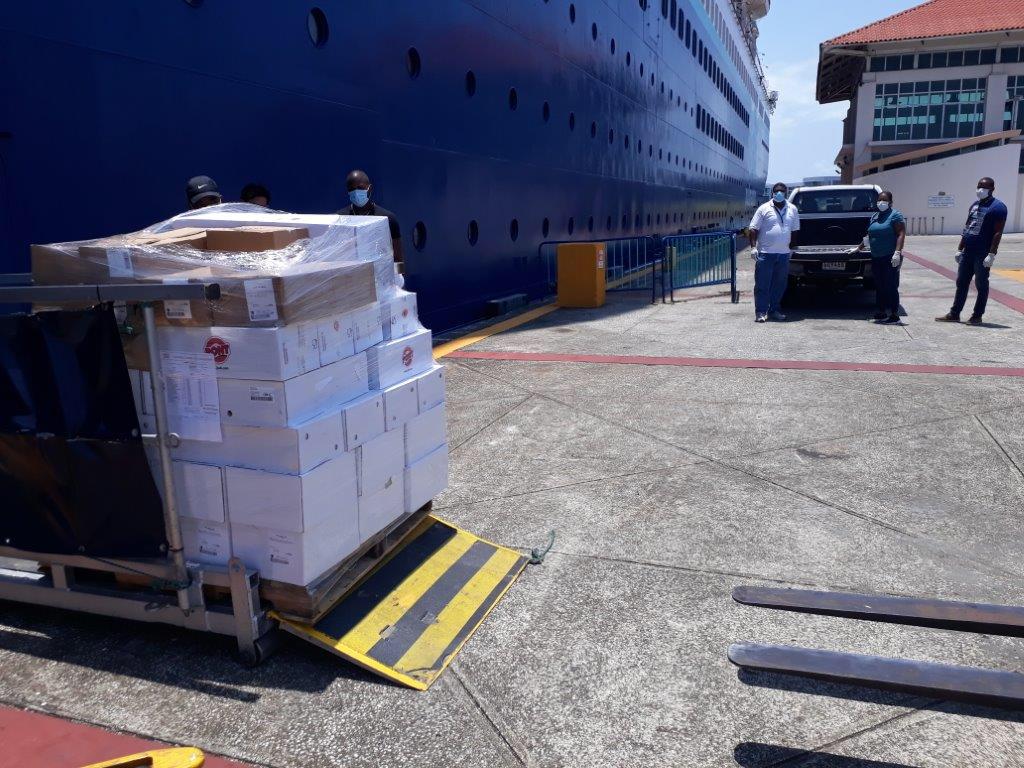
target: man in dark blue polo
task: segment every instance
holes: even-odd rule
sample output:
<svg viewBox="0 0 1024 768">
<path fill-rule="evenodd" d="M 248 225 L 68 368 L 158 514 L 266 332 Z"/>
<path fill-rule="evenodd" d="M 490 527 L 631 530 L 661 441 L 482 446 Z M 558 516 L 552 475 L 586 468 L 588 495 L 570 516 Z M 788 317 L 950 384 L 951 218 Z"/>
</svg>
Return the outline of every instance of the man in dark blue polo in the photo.
<svg viewBox="0 0 1024 768">
<path fill-rule="evenodd" d="M 987 176 L 979 180 L 977 190 L 978 201 L 972 203 L 959 245 L 956 260 L 958 264 L 955 299 L 950 312 L 935 319 L 940 322 L 960 322 L 960 314 L 965 306 L 972 277 L 977 288 L 977 297 L 972 315 L 967 322 L 972 325 L 981 325 L 988 297 L 990 269 L 995 259 L 1008 213 L 1005 204 L 994 197 L 994 181 Z"/>
</svg>

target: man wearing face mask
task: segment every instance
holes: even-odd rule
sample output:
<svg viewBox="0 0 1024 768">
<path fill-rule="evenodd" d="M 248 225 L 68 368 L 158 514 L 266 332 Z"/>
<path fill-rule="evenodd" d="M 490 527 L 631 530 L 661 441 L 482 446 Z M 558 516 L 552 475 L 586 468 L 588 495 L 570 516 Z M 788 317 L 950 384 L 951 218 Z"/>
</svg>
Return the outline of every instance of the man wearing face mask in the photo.
<svg viewBox="0 0 1024 768">
<path fill-rule="evenodd" d="M 367 174 L 361 170 L 352 170 L 346 178 L 346 185 L 351 205 L 336 212 L 341 215 L 384 216 L 388 219 L 393 246 L 395 262 L 403 262 L 403 256 L 400 229 L 397 217 L 390 211 L 374 203 L 371 199 L 372 185 Z"/>
<path fill-rule="evenodd" d="M 752 257 L 756 260 L 754 297 L 756 322 L 763 323 L 770 319 L 783 322 L 787 317 L 779 310 L 787 286 L 790 258 L 792 251 L 794 233 L 800 229 L 799 215 L 795 206 L 785 200 L 789 189 L 782 182 L 774 184 L 772 199 L 757 209 L 748 228 Z"/>
<path fill-rule="evenodd" d="M 988 177 L 984 177 L 978 181 L 977 194 L 978 200 L 972 203 L 955 258 L 958 265 L 955 299 L 950 312 L 935 319 L 940 322 L 960 322 L 960 314 L 965 305 L 972 277 L 975 282 L 977 296 L 973 312 L 967 323 L 980 326 L 988 298 L 990 269 L 995 259 L 1008 212 L 1004 203 L 994 197 L 994 180 Z"/>
</svg>

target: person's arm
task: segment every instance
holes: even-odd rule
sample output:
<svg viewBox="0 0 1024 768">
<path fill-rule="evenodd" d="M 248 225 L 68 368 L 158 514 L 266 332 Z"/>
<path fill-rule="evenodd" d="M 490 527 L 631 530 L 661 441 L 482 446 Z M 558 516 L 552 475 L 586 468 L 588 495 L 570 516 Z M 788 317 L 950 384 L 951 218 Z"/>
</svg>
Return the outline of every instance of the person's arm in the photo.
<svg viewBox="0 0 1024 768">
<path fill-rule="evenodd" d="M 799 239 L 797 234 L 801 228 L 798 210 L 797 212 L 794 206 L 793 219 L 793 223 L 791 229 L 791 234 L 790 238 L 789 249 L 792 253 Z"/>
<path fill-rule="evenodd" d="M 1001 217 L 995 221 L 993 238 L 988 253 L 983 261 L 984 267 L 991 267 L 994 262 L 1001 239 L 1005 224 L 1006 218 Z"/>
<path fill-rule="evenodd" d="M 757 250 L 757 241 L 759 234 L 758 230 L 753 228 L 748 228 L 748 237 L 750 244 L 751 249 L 755 251 Z"/>
<path fill-rule="evenodd" d="M 756 257 L 757 251 L 757 243 L 759 235 L 759 213 L 760 209 L 756 209 L 754 214 L 748 227 L 747 231 L 752 255 Z"/>
<path fill-rule="evenodd" d="M 388 218 L 393 247 L 393 255 L 394 261 L 399 263 L 404 261 L 400 226 L 396 216 L 389 214 Z"/>
<path fill-rule="evenodd" d="M 905 221 L 901 218 L 893 222 L 893 226 L 897 236 L 896 239 L 896 246 L 895 248 L 896 252 L 902 252 L 905 242 Z"/>
<path fill-rule="evenodd" d="M 402 241 L 401 237 L 397 237 L 399 238 L 393 239 L 394 260 L 399 263 L 404 262 L 404 259 L 402 245 Z"/>
</svg>

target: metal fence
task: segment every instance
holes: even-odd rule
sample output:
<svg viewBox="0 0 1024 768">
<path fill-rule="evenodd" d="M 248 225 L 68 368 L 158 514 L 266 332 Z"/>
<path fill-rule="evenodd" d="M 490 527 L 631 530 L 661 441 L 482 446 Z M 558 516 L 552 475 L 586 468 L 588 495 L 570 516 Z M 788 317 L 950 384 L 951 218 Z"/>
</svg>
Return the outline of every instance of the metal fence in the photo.
<svg viewBox="0 0 1024 768">
<path fill-rule="evenodd" d="M 643 236 L 597 240 L 606 244 L 606 291 L 651 291 L 651 301 L 656 301 L 660 289 L 662 301 L 676 290 L 720 284 L 731 284 L 733 304 L 738 302 L 736 283 L 736 246 L 735 235 L 729 231 L 697 234 L 661 236 Z M 595 242 L 584 240 L 580 241 L 550 241 L 542 243 L 539 248 L 539 255 L 545 266 L 548 284 L 554 289 L 557 283 L 557 247 L 562 244 L 576 242 Z"/>
</svg>

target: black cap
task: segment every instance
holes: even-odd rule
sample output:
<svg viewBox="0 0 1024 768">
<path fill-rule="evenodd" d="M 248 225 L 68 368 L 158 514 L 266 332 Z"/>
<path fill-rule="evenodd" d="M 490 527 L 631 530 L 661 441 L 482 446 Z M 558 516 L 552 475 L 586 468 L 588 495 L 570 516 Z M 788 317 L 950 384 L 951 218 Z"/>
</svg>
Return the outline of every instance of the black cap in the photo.
<svg viewBox="0 0 1024 768">
<path fill-rule="evenodd" d="M 187 198 L 190 205 L 194 205 L 202 199 L 213 196 L 219 198 L 221 197 L 217 184 L 213 179 L 207 176 L 195 176 L 190 179 L 187 184 L 186 193 Z"/>
</svg>

